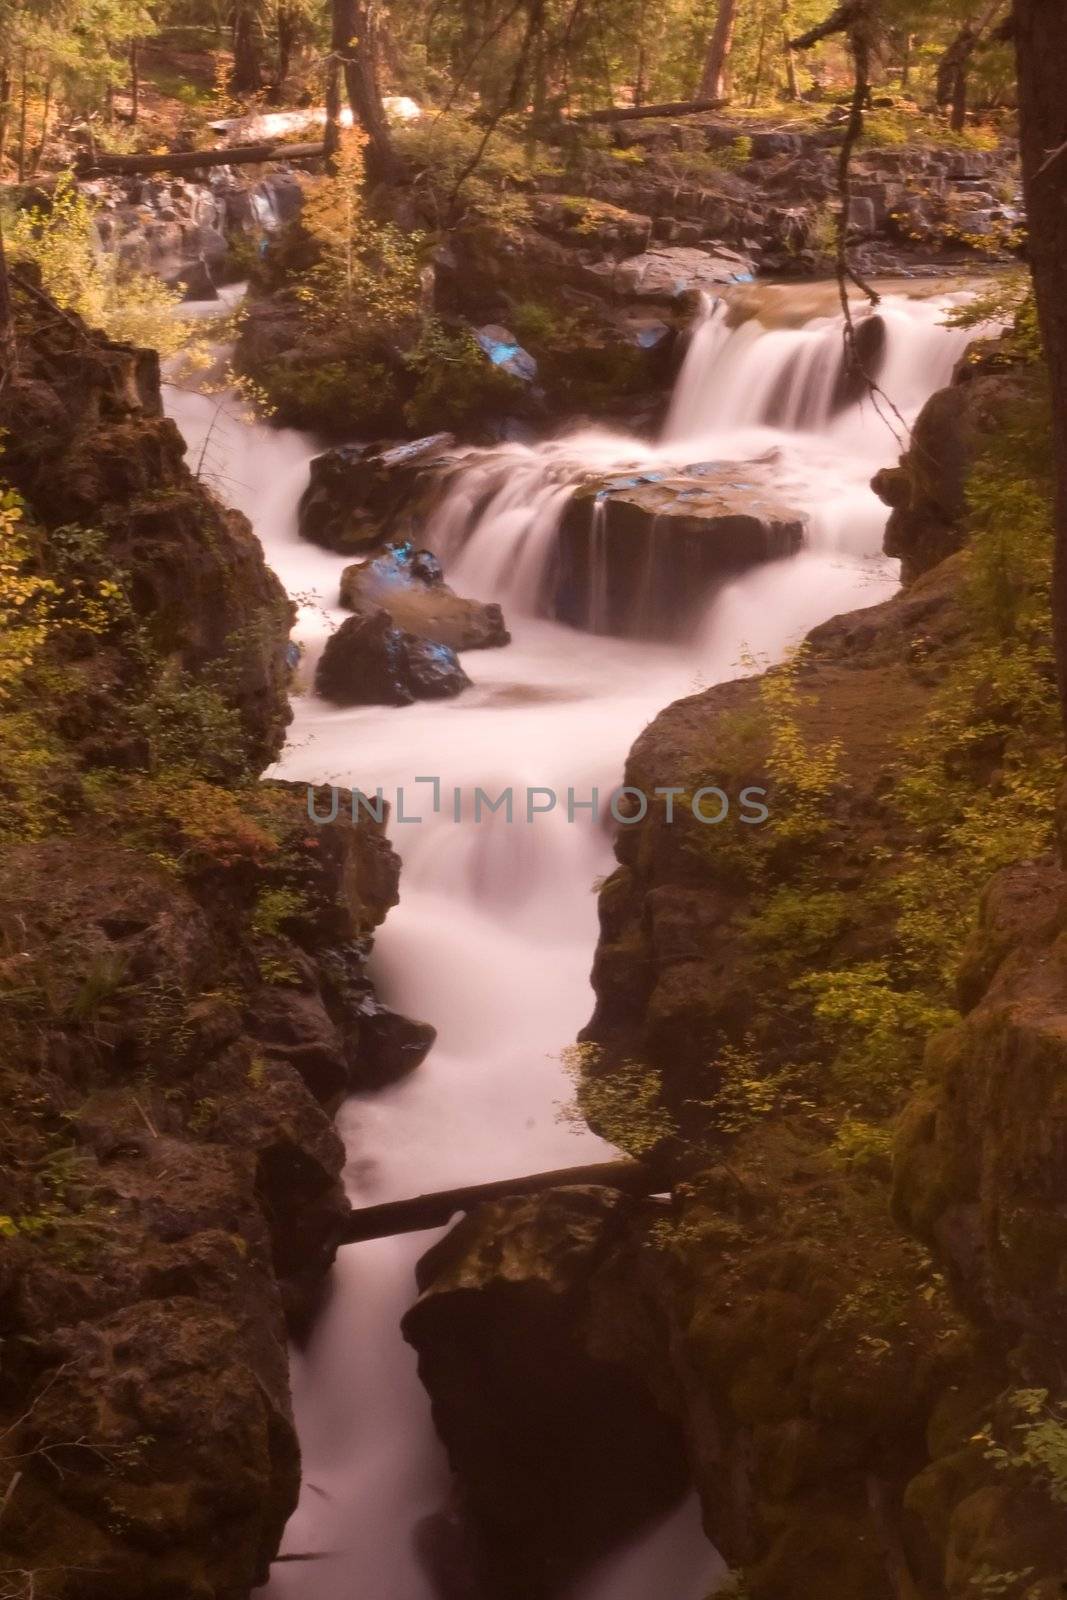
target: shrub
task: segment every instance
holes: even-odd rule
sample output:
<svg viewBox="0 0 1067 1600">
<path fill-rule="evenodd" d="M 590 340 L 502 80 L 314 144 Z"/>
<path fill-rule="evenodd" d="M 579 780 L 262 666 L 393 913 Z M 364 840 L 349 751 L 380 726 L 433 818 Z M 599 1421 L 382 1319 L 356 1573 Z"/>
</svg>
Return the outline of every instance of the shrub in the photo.
<svg viewBox="0 0 1067 1600">
<path fill-rule="evenodd" d="M 7 229 L 8 244 L 14 257 L 34 262 L 40 270 L 43 285 L 60 306 L 73 310 L 87 322 L 117 341 L 154 348 L 169 356 L 187 345 L 196 333 L 192 325 L 172 315 L 182 296 L 151 275 L 121 269 L 116 255 L 100 250 L 95 241 L 92 204 L 78 188 L 72 173 L 65 173 L 57 180 L 50 207 L 16 211 Z"/>
</svg>

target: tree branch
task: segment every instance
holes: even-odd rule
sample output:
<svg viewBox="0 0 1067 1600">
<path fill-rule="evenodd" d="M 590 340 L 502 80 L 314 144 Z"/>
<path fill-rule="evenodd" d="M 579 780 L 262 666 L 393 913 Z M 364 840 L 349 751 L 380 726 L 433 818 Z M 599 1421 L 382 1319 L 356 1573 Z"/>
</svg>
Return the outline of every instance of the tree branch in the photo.
<svg viewBox="0 0 1067 1600">
<path fill-rule="evenodd" d="M 808 50 L 822 40 L 833 35 L 848 30 L 859 19 L 863 11 L 863 0 L 846 0 L 824 22 L 814 27 L 804 34 L 790 41 L 790 49 Z"/>
</svg>

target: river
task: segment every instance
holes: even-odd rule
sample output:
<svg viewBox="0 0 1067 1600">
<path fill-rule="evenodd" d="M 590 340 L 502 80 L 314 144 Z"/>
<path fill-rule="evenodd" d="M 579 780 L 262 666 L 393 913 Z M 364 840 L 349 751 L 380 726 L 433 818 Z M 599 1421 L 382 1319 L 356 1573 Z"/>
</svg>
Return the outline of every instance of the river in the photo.
<svg viewBox="0 0 1067 1600">
<path fill-rule="evenodd" d="M 514 642 L 463 657 L 474 686 L 455 699 L 405 707 L 336 709 L 311 693 L 313 663 L 329 630 L 345 617 L 335 603 L 343 559 L 298 539 L 295 512 L 317 444 L 310 436 L 248 422 L 210 398 L 170 389 L 168 407 L 221 498 L 248 514 L 271 564 L 300 606 L 295 636 L 306 649 L 289 742 L 272 775 L 408 795 L 406 814 L 424 819 L 390 827 L 403 861 L 400 904 L 379 932 L 372 969 L 384 1003 L 437 1026 L 438 1042 L 420 1071 L 383 1092 L 352 1097 L 339 1114 L 355 1205 L 589 1160 L 612 1151 L 560 1113 L 572 1091 L 559 1055 L 591 1013 L 590 967 L 596 939 L 596 880 L 612 866 L 610 831 L 580 810 L 570 822 L 564 805 L 526 824 L 523 813 L 454 819 L 449 802 L 435 815 L 425 777 L 439 777 L 445 794 L 507 787 L 610 792 L 638 731 L 669 701 L 775 658 L 824 618 L 887 598 L 897 587 L 897 566 L 880 555 L 886 511 L 868 487 L 871 474 L 899 454 L 897 437 L 869 400 L 831 416 L 829 399 L 841 352 L 841 327 L 826 286 L 748 291 L 760 314 L 733 327 L 721 310 L 709 312 L 692 340 L 661 440 L 652 443 L 600 428 L 541 445 L 472 452 L 427 532 L 457 593 L 501 601 Z M 304 1495 L 286 1533 L 285 1552 L 325 1554 L 325 1559 L 277 1566 L 266 1600 L 448 1600 L 423 1563 L 420 1527 L 448 1501 L 449 1475 L 398 1319 L 414 1295 L 413 1265 L 437 1233 L 344 1247 L 332 1275 L 327 1307 L 307 1347 L 292 1354 L 293 1393 L 304 1458 Z M 647 470 L 693 461 L 746 459 L 773 449 L 775 485 L 809 517 L 804 550 L 731 579 L 712 599 L 697 630 L 668 645 L 574 630 L 531 613 L 571 481 L 584 469 Z M 573 1600 L 704 1600 L 723 1573 L 691 1499 L 588 1577 Z M 948 296 L 894 289 L 882 303 L 888 343 L 879 382 L 905 420 L 946 380 L 969 335 L 942 325 Z"/>
</svg>

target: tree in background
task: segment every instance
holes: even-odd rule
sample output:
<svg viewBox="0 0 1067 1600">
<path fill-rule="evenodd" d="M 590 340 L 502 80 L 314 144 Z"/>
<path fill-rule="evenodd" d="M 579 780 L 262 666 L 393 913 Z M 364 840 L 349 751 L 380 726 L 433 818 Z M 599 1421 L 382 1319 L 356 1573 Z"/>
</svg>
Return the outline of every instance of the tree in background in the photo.
<svg viewBox="0 0 1067 1600">
<path fill-rule="evenodd" d="M 1016 49 L 1021 146 L 1029 235 L 1029 251 L 1041 331 L 1051 380 L 1054 448 L 1058 482 L 1053 583 L 1053 614 L 1060 699 L 1067 727 L 1067 92 L 1067 9 L 1061 0 L 1016 0 L 1010 24 Z"/>
<path fill-rule="evenodd" d="M 327 146 L 331 159 L 336 155 L 339 141 L 340 81 L 344 83 L 354 118 L 367 137 L 366 163 L 368 175 L 373 181 L 394 182 L 398 172 L 398 164 L 383 103 L 379 80 L 379 33 L 380 7 L 364 0 L 332 0 L 331 54 L 327 92 Z"/>
<path fill-rule="evenodd" d="M 739 0 L 719 0 L 718 12 L 705 59 L 699 90 L 699 97 L 703 99 L 718 99 L 723 97 L 727 67 L 731 50 Z"/>
</svg>

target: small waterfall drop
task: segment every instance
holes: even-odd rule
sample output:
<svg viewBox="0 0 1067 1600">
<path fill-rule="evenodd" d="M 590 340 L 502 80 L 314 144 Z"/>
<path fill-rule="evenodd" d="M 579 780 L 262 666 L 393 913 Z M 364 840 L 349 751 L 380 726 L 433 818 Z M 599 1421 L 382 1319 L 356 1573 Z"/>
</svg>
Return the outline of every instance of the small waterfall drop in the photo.
<svg viewBox="0 0 1067 1600">
<path fill-rule="evenodd" d="M 834 380 L 841 322 L 820 312 L 799 326 L 768 329 L 754 319 L 737 326 L 715 305 L 693 337 L 664 436 L 655 444 L 593 428 L 544 444 L 469 451 L 451 474 L 428 531 L 456 591 L 503 602 L 513 644 L 464 658 L 475 685 L 454 701 L 339 709 L 306 692 L 296 698 L 290 742 L 276 770 L 291 779 L 406 792 L 408 812 L 425 820 L 389 830 L 403 857 L 401 900 L 378 935 L 373 966 L 383 1001 L 438 1026 L 438 1043 L 419 1072 L 379 1093 L 352 1097 L 339 1118 L 349 1157 L 346 1181 L 355 1205 L 598 1158 L 608 1147 L 559 1118 L 571 1088 L 558 1058 L 592 1009 L 587 976 L 597 935 L 595 879 L 612 865 L 610 832 L 583 811 L 571 822 L 562 806 L 532 823 L 426 812 L 415 777 L 436 773 L 445 791 L 537 787 L 609 792 L 640 729 L 670 700 L 737 674 L 744 649 L 774 659 L 819 620 L 892 594 L 897 571 L 879 555 L 886 512 L 867 487 L 872 470 L 895 459 L 898 444 L 868 402 L 828 417 L 823 397 Z M 426 1562 L 426 1528 L 449 1499 L 448 1472 L 398 1319 L 414 1297 L 413 1264 L 438 1235 L 430 1233 L 343 1248 L 333 1273 L 327 1306 L 307 1349 L 293 1354 L 293 1391 L 304 1456 L 304 1490 L 283 1549 L 323 1558 L 276 1566 L 265 1600 L 454 1600 Z M 762 454 L 778 488 L 802 504 L 809 522 L 804 550 L 735 575 L 712 595 L 699 628 L 671 644 L 602 637 L 607 554 L 601 522 L 586 633 L 541 615 L 562 518 L 574 493 L 597 476 L 662 471 L 712 459 L 745 463 Z M 216 415 L 215 400 L 171 390 L 167 401 L 197 460 L 206 438 L 205 469 L 223 498 L 247 512 L 275 569 L 300 605 L 296 633 L 311 659 L 342 616 L 336 593 L 345 560 L 298 539 L 295 510 L 316 445 L 309 437 Z M 702 1600 L 720 1579 L 723 1564 L 702 1537 L 695 1499 L 604 1561 L 566 1600 Z M 946 301 L 891 296 L 882 303 L 887 342 L 879 379 L 906 416 L 946 378 L 967 337 L 940 326 Z M 776 292 L 787 309 L 803 290 Z"/>
<path fill-rule="evenodd" d="M 576 494 L 602 480 L 656 483 L 707 469 L 708 463 L 772 463 L 775 488 L 807 520 L 807 546 L 867 560 L 879 556 L 885 512 L 868 485 L 873 472 L 904 445 L 896 413 L 909 423 L 931 390 L 946 382 L 971 333 L 943 325 L 950 297 L 917 299 L 886 295 L 877 310 L 883 330 L 876 379 L 886 399 L 866 395 L 841 403 L 844 351 L 841 313 L 821 315 L 799 327 L 766 327 L 755 315 L 732 327 L 730 307 L 722 300 L 707 304 L 680 373 L 662 437 L 654 444 L 604 429 L 587 429 L 534 447 L 512 443 L 468 452 L 453 471 L 425 538 L 445 564 L 454 586 L 483 599 L 499 599 L 509 614 L 552 615 L 551 575 L 566 509 Z M 597 549 L 585 613 L 593 632 L 605 630 L 608 550 L 601 509 L 595 508 L 589 544 Z"/>
</svg>

